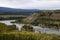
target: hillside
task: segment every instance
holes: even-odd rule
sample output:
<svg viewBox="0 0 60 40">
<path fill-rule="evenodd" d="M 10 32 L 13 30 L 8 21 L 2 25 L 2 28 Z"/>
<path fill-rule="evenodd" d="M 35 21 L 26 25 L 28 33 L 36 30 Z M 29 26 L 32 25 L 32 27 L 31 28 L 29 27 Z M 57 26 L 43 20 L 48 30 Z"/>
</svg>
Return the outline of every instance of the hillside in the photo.
<svg viewBox="0 0 60 40">
<path fill-rule="evenodd" d="M 60 21 L 60 13 L 54 13 L 51 15 L 51 19 L 59 19 Z"/>
<path fill-rule="evenodd" d="M 34 12 L 39 10 L 35 9 L 17 9 L 4 7 L 0 7 L 0 15 L 20 15 L 18 14 L 23 15 L 29 15 Z"/>
<path fill-rule="evenodd" d="M 22 20 L 25 22 L 30 23 L 34 22 L 38 17 L 40 15 L 37 13 L 33 13 L 33 14 Z"/>
<path fill-rule="evenodd" d="M 25 23 L 26 22 L 27 22 L 33 25 L 38 25 L 43 27 L 54 28 L 60 28 L 60 12 L 52 11 L 41 11 L 43 12 L 38 12 L 31 14 L 33 15 L 26 17 L 28 18 L 23 19 Z"/>
</svg>

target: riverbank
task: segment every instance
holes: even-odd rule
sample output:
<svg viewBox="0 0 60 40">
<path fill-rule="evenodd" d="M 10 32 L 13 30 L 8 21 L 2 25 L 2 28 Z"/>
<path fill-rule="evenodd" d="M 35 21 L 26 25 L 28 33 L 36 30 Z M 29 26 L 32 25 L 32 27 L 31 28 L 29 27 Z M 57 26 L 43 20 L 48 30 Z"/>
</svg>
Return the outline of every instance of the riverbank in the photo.
<svg viewBox="0 0 60 40">
<path fill-rule="evenodd" d="M 37 26 L 33 26 L 32 24 L 32 26 L 35 31 L 35 32 L 42 33 L 51 34 L 55 34 L 59 35 L 60 33 L 60 29 L 58 30 L 51 28 L 53 29 L 48 28 L 44 28 Z M 14 23 L 16 24 L 10 23 L 16 20 L 6 20 L 4 21 L 0 21 L 0 23 L 5 23 L 7 25 L 16 25 L 16 27 L 20 32 L 22 27 L 23 26 L 26 24 L 22 24 Z"/>
<path fill-rule="evenodd" d="M 24 24 L 18 24 L 11 26 L 10 24 L 10 26 L 3 23 L 0 23 L 0 40 L 46 40 L 44 39 L 49 40 L 60 40 L 60 35 L 58 34 L 51 33 L 52 31 L 52 30 L 51 29 L 46 30 L 46 31 L 50 32 L 50 33 L 45 32 L 47 33 L 43 33 L 45 30 L 45 28 L 43 31 L 43 28 L 36 26 L 32 26 L 35 30 L 35 32 L 29 31 L 16 30 L 18 29 L 16 28 L 20 28 L 21 29 L 23 25 L 26 25 Z M 57 32 L 55 33 L 59 33 L 54 30 L 53 31 Z M 9 21 L 10 23 L 12 22 L 10 21 Z M 51 30 L 51 32 L 49 31 L 50 30 Z M 5 21 L 4 20 L 4 22 L 5 22 Z M 7 22 L 6 21 L 6 23 L 7 23 Z"/>
</svg>

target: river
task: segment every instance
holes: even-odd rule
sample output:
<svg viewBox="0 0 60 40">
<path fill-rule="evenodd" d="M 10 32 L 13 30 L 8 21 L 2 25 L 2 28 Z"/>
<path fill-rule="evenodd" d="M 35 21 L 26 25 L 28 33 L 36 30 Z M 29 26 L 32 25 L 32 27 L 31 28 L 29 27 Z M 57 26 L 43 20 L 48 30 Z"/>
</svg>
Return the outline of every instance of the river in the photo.
<svg viewBox="0 0 60 40">
<path fill-rule="evenodd" d="M 50 34 L 59 34 L 60 36 L 60 29 L 56 30 L 57 29 L 48 28 L 44 28 L 37 26 L 32 26 L 36 33 L 37 32 Z M 5 23 L 7 25 L 13 25 L 13 23 L 10 23 L 16 21 L 14 20 L 2 20 L 4 21 L 0 21 L 0 23 Z M 24 24 L 15 24 L 16 25 L 16 29 L 17 27 L 19 31 L 20 31 L 23 25 L 26 25 Z"/>
</svg>

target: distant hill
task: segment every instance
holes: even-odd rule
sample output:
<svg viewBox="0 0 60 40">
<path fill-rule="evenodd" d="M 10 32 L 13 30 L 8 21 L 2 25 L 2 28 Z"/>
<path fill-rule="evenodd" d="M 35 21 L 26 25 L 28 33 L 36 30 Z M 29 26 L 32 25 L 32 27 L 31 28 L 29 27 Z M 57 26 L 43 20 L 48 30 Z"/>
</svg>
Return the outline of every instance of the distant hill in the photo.
<svg viewBox="0 0 60 40">
<path fill-rule="evenodd" d="M 24 15 L 28 15 L 39 10 L 35 9 L 17 9 L 4 7 L 0 7 L 0 15 L 17 15 L 21 14 Z"/>
</svg>

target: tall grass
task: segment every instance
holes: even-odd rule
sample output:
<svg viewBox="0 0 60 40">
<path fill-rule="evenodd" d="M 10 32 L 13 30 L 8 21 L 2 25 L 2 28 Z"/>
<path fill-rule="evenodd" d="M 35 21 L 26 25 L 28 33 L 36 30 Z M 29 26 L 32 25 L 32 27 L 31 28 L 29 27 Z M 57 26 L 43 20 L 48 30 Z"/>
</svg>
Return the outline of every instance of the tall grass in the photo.
<svg viewBox="0 0 60 40">
<path fill-rule="evenodd" d="M 11 31 L 13 32 L 8 32 L 1 34 L 0 35 L 0 40 L 60 40 L 60 36 L 59 35 L 49 34 L 43 34 L 31 32 L 21 31 Z"/>
</svg>

